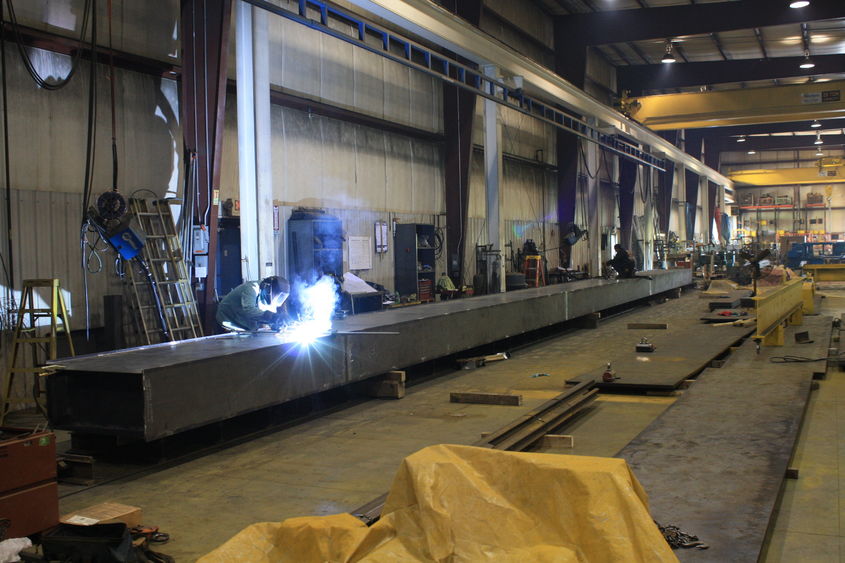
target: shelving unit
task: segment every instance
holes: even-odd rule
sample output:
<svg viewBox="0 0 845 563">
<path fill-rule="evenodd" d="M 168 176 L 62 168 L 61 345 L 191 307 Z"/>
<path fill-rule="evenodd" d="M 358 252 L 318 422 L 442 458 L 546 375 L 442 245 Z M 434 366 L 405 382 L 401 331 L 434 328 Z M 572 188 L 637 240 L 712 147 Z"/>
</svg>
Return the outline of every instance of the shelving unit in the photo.
<svg viewBox="0 0 845 563">
<path fill-rule="evenodd" d="M 289 248 L 289 274 L 291 279 L 301 279 L 312 282 L 324 274 L 333 274 L 339 277 L 343 276 L 343 235 L 342 222 L 334 216 L 308 213 L 291 216 L 288 222 Z"/>
<path fill-rule="evenodd" d="M 395 234 L 394 256 L 395 264 L 395 282 L 396 290 L 401 296 L 416 295 L 418 300 L 422 302 L 434 301 L 434 288 L 436 277 L 436 270 L 434 241 L 435 229 L 433 225 L 427 224 L 397 224 Z"/>
</svg>

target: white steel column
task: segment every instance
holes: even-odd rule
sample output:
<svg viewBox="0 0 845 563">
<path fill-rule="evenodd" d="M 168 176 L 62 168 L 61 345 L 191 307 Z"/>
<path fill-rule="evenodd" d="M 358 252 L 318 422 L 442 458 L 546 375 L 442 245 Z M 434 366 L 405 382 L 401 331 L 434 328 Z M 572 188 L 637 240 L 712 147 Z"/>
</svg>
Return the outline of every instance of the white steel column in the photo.
<svg viewBox="0 0 845 563">
<path fill-rule="evenodd" d="M 602 224 L 599 211 L 601 198 L 600 192 L 599 169 L 600 158 L 599 147 L 594 143 L 579 140 L 581 148 L 584 152 L 584 162 L 579 165 L 585 165 L 589 170 L 579 170 L 586 178 L 588 209 L 587 208 L 589 239 L 590 243 L 589 267 L 592 275 L 600 275 L 604 259 L 601 247 Z M 595 118 L 589 118 L 587 122 L 592 125 L 596 124 Z M 617 221 L 614 217 L 613 224 Z M 616 171 L 618 175 L 618 165 Z"/>
<path fill-rule="evenodd" d="M 242 268 L 242 276 L 244 280 L 255 280 L 260 278 L 258 247 L 258 231 L 256 189 L 255 123 L 253 61 L 253 31 L 252 6 L 240 0 L 237 0 L 235 8 L 236 22 L 236 45 L 237 113 L 239 180 L 240 224 Z"/>
<path fill-rule="evenodd" d="M 676 177 L 675 180 L 675 187 L 677 198 L 677 203 L 676 212 L 678 220 L 678 235 L 681 241 L 685 241 L 689 240 L 687 229 L 686 200 L 686 181 L 685 166 L 682 164 L 677 164 L 675 168 Z"/>
<path fill-rule="evenodd" d="M 699 176 L 699 187 L 698 191 L 701 204 L 701 213 L 696 215 L 700 217 L 699 224 L 701 238 L 703 244 L 709 244 L 708 235 L 710 231 L 710 225 L 707 220 L 712 219 L 709 207 L 709 188 L 707 178 Z"/>
<path fill-rule="evenodd" d="M 273 226 L 272 132 L 272 121 L 270 95 L 269 66 L 269 38 L 268 23 L 269 13 L 265 10 L 253 8 L 253 55 L 255 160 L 256 194 L 258 269 L 260 277 L 264 277 L 276 274 L 276 255 Z"/>
<path fill-rule="evenodd" d="M 502 199 L 501 188 L 502 177 L 501 124 L 499 104 L 486 98 L 484 98 L 484 150 L 486 201 L 487 240 L 494 251 L 499 251 L 500 255 L 499 259 L 488 258 L 487 266 L 488 270 L 488 283 L 491 283 L 491 273 L 495 272 L 498 277 L 498 288 L 487 286 L 490 292 L 505 291 L 505 266 L 503 252 L 504 245 L 502 234 L 501 203 Z M 497 77 L 498 73 L 497 68 L 492 65 L 485 65 L 483 69 L 484 74 L 491 77 Z"/>
<path fill-rule="evenodd" d="M 647 196 L 644 207 L 643 250 L 644 255 L 643 266 L 643 270 L 648 270 L 653 269 L 654 247 L 654 241 L 655 231 L 654 227 L 655 213 L 655 198 L 654 196 L 657 179 L 657 171 L 647 167 L 642 167 L 642 178 L 645 183 L 644 189 L 645 189 Z"/>
</svg>

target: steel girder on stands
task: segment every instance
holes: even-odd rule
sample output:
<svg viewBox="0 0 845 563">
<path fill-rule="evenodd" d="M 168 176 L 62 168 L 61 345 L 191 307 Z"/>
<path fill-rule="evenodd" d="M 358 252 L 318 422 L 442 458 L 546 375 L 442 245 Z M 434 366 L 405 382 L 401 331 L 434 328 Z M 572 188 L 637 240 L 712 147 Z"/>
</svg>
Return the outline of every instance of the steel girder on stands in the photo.
<svg viewBox="0 0 845 563">
<path fill-rule="evenodd" d="M 62 368 L 47 379 L 51 426 L 78 434 L 114 436 L 127 440 L 152 441 L 215 422 L 219 422 L 398 369 L 439 358 L 692 284 L 691 269 L 645 271 L 646 278 L 615 280 L 593 279 L 359 315 L 333 323 L 338 332 L 309 344 L 288 341 L 273 333 L 246 335 L 221 335 L 60 360 Z"/>
<path fill-rule="evenodd" d="M 195 184 L 185 189 L 196 189 L 198 194 L 194 224 L 205 225 L 209 236 L 208 267 L 204 288 L 197 292 L 198 307 L 203 317 L 205 332 L 209 334 L 214 332 L 218 203 L 224 127 L 228 51 L 232 0 L 181 0 L 181 28 L 183 69 L 181 111 L 185 151 Z"/>
</svg>

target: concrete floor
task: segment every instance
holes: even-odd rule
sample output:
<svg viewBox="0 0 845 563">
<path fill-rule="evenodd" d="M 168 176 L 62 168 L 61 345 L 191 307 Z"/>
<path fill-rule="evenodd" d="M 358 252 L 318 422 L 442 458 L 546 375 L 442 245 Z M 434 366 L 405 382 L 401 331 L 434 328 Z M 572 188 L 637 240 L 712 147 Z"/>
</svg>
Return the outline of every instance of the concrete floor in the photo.
<svg viewBox="0 0 845 563">
<path fill-rule="evenodd" d="M 764 561 L 768 563 L 793 562 L 845 562 L 845 465 L 845 373 L 829 368 L 826 380 L 820 381 L 820 388 L 812 394 L 793 461 L 792 466 L 799 469 L 799 480 L 786 480 L 784 490 Z M 845 313 L 845 289 L 821 289 L 822 293 L 832 296 L 822 300 L 822 313 L 840 317 Z"/>
<path fill-rule="evenodd" d="M 518 351 L 511 359 L 473 371 L 461 371 L 411 386 L 405 399 L 365 401 L 308 422 L 173 467 L 83 490 L 63 487 L 62 512 L 109 500 L 142 506 L 147 524 L 157 525 L 172 535 L 172 541 L 160 549 L 180 561 L 191 561 L 220 544 L 246 526 L 257 521 L 276 521 L 295 516 L 328 514 L 352 510 L 387 490 L 401 458 L 425 446 L 437 443 L 472 443 L 484 432 L 496 429 L 561 392 L 565 379 L 593 369 L 613 347 L 631 345 L 632 337 L 627 322 L 679 322 L 697 315 L 702 303 L 693 294 L 663 305 L 645 308 L 603 322 L 598 330 L 579 330 Z M 837 414 L 845 388 L 845 375 L 836 374 L 824 381 L 810 406 L 794 465 L 800 469 L 801 479 L 788 481 L 767 561 L 838 561 L 841 542 L 838 461 L 845 456 L 845 420 L 838 422 Z M 601 395 L 591 408 L 561 431 L 575 436 L 575 448 L 543 451 L 580 455 L 613 456 L 676 399 L 672 397 Z M 449 391 L 519 392 L 525 403 L 520 407 L 450 404 Z M 830 300 L 825 304 L 845 306 L 845 299 Z M 544 372 L 549 377 L 531 377 Z"/>
</svg>

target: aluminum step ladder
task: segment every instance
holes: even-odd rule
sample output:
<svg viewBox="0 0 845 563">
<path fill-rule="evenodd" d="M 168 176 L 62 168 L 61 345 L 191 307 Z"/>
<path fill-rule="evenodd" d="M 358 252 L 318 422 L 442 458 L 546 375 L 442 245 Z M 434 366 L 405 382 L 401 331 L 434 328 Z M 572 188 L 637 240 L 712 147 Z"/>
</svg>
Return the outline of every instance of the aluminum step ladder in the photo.
<svg viewBox="0 0 845 563">
<path fill-rule="evenodd" d="M 21 299 L 5 372 L 2 401 L 0 405 L 0 426 L 2 426 L 8 413 L 14 405 L 26 405 L 33 404 L 43 413 L 46 409 L 44 398 L 46 394 L 41 385 L 41 377 L 48 375 L 53 371 L 51 367 L 44 365 L 47 360 L 56 360 L 58 356 L 58 332 L 63 332 L 67 339 L 70 356 L 75 355 L 66 306 L 63 297 L 59 279 L 24 279 Z M 16 375 L 32 377 L 32 397 L 13 397 Z M 48 289 L 43 306 L 37 304 L 38 289 Z M 28 363 L 21 350 L 24 345 L 29 345 L 30 357 Z M 42 319 L 50 319 L 49 325 L 37 323 Z"/>
<path fill-rule="evenodd" d="M 140 255 L 140 261 L 133 260 L 126 263 L 126 280 L 130 295 L 128 300 L 136 332 L 136 344 L 152 344 L 161 342 L 182 340 L 199 337 L 203 335 L 195 298 L 172 213 L 169 200 L 165 199 L 149 202 L 144 199 L 130 199 L 130 209 L 146 239 Z"/>
</svg>

